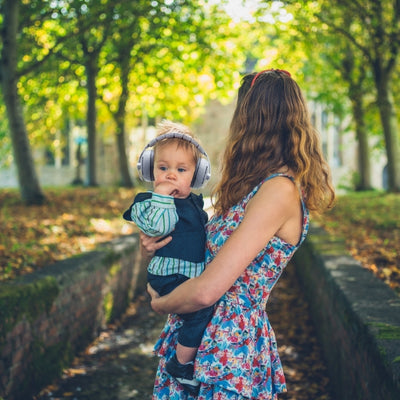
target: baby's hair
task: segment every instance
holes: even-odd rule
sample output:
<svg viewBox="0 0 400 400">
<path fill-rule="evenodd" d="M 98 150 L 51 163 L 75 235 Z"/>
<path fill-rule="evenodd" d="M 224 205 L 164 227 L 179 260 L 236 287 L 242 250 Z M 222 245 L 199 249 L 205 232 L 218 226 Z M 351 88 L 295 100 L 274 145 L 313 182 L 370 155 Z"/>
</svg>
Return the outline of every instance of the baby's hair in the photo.
<svg viewBox="0 0 400 400">
<path fill-rule="evenodd" d="M 194 136 L 190 128 L 187 126 L 183 124 L 164 119 L 164 120 L 157 125 L 157 136 L 163 135 L 164 134 L 176 132 L 185 134 L 186 135 L 190 136 L 193 138 Z"/>
<path fill-rule="evenodd" d="M 189 127 L 183 124 L 164 119 L 162 122 L 157 125 L 157 136 L 172 133 L 180 133 L 188 136 L 194 139 L 199 142 L 197 138 L 194 137 L 194 135 Z M 157 149 L 165 145 L 165 144 L 176 143 L 177 147 L 181 147 L 193 153 L 194 162 L 196 163 L 201 156 L 200 152 L 195 145 L 187 140 L 179 138 L 172 137 L 161 140 L 154 145 L 154 151 L 156 154 Z"/>
</svg>

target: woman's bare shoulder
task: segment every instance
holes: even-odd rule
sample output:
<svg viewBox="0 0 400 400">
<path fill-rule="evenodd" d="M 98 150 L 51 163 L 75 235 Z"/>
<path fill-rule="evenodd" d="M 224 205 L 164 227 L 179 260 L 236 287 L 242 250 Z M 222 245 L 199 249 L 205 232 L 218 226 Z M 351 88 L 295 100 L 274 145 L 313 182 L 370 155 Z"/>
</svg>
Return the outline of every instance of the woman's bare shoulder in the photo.
<svg viewBox="0 0 400 400">
<path fill-rule="evenodd" d="M 258 197 L 262 197 L 271 196 L 275 197 L 277 196 L 282 198 L 282 202 L 286 199 L 291 199 L 299 197 L 299 192 L 298 188 L 293 180 L 286 176 L 277 176 L 264 182 L 257 193 Z"/>
</svg>

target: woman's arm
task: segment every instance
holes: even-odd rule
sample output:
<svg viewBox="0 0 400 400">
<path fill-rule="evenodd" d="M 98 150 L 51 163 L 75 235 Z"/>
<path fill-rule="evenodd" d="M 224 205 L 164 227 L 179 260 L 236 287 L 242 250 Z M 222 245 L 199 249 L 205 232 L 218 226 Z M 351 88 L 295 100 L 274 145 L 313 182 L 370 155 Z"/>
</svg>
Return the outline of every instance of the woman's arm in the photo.
<svg viewBox="0 0 400 400">
<path fill-rule="evenodd" d="M 264 183 L 247 206 L 245 215 L 242 222 L 227 240 L 213 260 L 199 277 L 188 280 L 166 296 L 158 297 L 152 291 L 148 292 L 154 295 L 151 304 L 154 310 L 159 313 L 185 313 L 195 311 L 214 304 L 231 286 L 258 254 L 267 244 L 273 236 L 289 223 L 294 225 L 301 233 L 301 218 L 299 218 L 300 203 L 298 189 L 288 178 L 278 177 Z"/>
</svg>

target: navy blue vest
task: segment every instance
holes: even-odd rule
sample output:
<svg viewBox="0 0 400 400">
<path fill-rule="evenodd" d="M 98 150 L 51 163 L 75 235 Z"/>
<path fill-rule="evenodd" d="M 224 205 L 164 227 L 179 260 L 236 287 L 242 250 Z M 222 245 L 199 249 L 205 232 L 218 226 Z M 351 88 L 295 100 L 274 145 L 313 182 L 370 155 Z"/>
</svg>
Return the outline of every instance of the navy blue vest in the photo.
<svg viewBox="0 0 400 400">
<path fill-rule="evenodd" d="M 172 241 L 157 251 L 156 256 L 180 259 L 196 263 L 204 262 L 205 256 L 205 244 L 206 240 L 205 225 L 208 219 L 208 215 L 203 209 L 204 203 L 202 195 L 198 195 L 191 193 L 186 199 L 179 199 L 175 198 L 174 201 L 179 219 L 174 229 L 170 234 Z M 140 193 L 134 198 L 134 203 L 153 197 L 151 192 L 144 193 Z M 131 208 L 124 213 L 124 218 L 130 220 Z"/>
</svg>

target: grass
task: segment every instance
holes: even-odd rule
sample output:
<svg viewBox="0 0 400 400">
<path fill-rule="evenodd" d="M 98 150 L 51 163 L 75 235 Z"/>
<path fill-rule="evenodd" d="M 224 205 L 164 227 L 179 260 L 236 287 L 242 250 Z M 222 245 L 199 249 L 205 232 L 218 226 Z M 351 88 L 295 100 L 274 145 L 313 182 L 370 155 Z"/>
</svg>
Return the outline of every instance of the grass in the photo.
<svg viewBox="0 0 400 400">
<path fill-rule="evenodd" d="M 124 221 L 121 216 L 123 212 L 131 203 L 135 194 L 135 189 L 109 188 L 72 188 L 45 189 L 48 203 L 42 206 L 26 207 L 20 199 L 19 192 L 15 190 L 0 190 L 1 213 L 0 222 L 0 281 L 6 281 L 34 271 L 54 262 L 95 248 L 98 243 L 107 241 L 119 236 L 134 233 L 134 226 Z M 375 192 L 352 193 L 339 197 L 333 210 L 316 219 L 327 231 L 343 237 L 351 255 L 400 294 L 400 195 Z"/>
<path fill-rule="evenodd" d="M 363 266 L 371 271 L 398 293 L 400 293 L 400 220 L 399 216 L 400 206 L 400 194 L 390 194 L 376 191 L 351 193 L 338 197 L 336 205 L 333 210 L 315 219 L 330 233 L 342 236 L 351 255 L 356 259 L 360 261 Z"/>
</svg>

